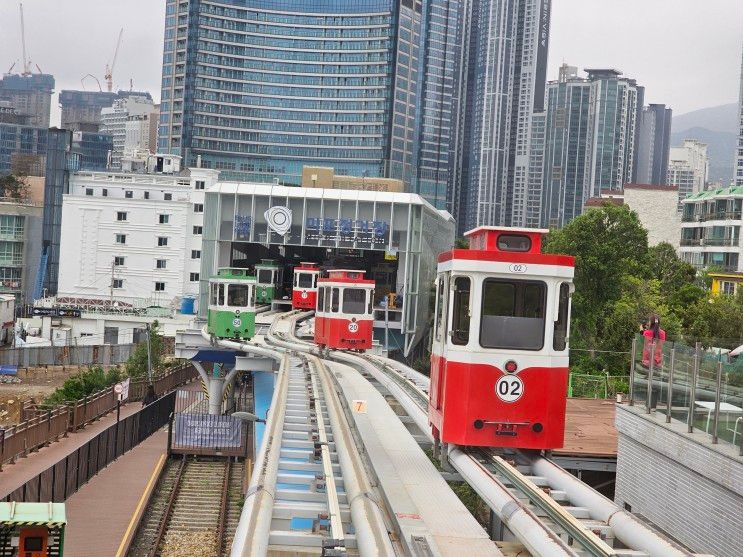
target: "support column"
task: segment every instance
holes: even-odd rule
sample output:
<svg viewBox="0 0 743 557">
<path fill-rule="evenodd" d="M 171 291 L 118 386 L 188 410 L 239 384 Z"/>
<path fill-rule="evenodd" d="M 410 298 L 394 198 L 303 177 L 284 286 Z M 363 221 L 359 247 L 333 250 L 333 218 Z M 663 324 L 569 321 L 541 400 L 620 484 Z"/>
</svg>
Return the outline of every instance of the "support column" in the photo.
<svg viewBox="0 0 743 557">
<path fill-rule="evenodd" d="M 224 378 L 214 377 L 210 377 L 208 381 L 209 405 L 209 415 L 222 415 L 222 402 L 225 382 Z"/>
</svg>

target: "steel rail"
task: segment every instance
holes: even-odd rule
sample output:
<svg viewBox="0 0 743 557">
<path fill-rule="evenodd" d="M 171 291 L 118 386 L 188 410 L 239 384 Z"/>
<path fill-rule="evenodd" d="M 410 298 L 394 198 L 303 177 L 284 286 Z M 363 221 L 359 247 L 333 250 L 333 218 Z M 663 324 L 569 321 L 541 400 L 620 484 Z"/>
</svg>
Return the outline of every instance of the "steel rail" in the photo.
<svg viewBox="0 0 743 557">
<path fill-rule="evenodd" d="M 186 465 L 186 459 L 182 458 L 174 482 L 172 490 L 169 497 L 162 517 L 159 523 L 157 533 L 152 545 L 147 554 L 147 557 L 155 557 L 158 553 L 168 526 L 179 491 L 181 486 L 183 473 Z"/>
<path fill-rule="evenodd" d="M 225 463 L 225 469 L 223 483 L 221 491 L 220 507 L 217 530 L 217 541 L 219 554 L 221 555 L 223 551 L 225 539 L 224 538 L 226 523 L 226 521 L 229 487 L 231 472 L 231 459 L 228 457 Z"/>
</svg>

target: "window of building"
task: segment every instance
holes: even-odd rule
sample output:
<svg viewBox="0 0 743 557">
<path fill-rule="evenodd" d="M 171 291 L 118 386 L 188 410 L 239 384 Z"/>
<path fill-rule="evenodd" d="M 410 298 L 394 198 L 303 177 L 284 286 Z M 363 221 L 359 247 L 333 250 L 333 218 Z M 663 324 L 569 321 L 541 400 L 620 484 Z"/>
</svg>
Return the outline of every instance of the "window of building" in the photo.
<svg viewBox="0 0 743 557">
<path fill-rule="evenodd" d="M 125 257 L 121 256 L 115 256 L 114 259 L 114 266 L 121 266 L 125 265 Z"/>
<path fill-rule="evenodd" d="M 155 282 L 155 291 L 164 291 L 165 289 L 165 283 L 163 282 Z"/>
<path fill-rule="evenodd" d="M 191 258 L 194 259 L 200 259 L 201 257 L 201 251 L 199 250 L 192 250 L 191 254 Z"/>
<path fill-rule="evenodd" d="M 361 315 L 366 313 L 366 290 L 358 288 L 345 288 L 343 295 L 343 313 L 346 314 Z"/>
<path fill-rule="evenodd" d="M 160 214 L 159 217 L 159 223 L 162 224 L 168 224 L 170 215 L 166 214 Z"/>
<path fill-rule="evenodd" d="M 94 193 L 92 188 L 86 188 L 85 193 L 86 196 L 93 196 L 93 192 Z"/>
<path fill-rule="evenodd" d="M 167 265 L 167 261 L 164 259 L 157 259 L 156 262 L 156 268 L 159 269 L 165 269 Z"/>
<path fill-rule="evenodd" d="M 456 277 L 454 280 L 454 289 L 452 305 L 452 313 L 451 340 L 453 344 L 460 345 L 465 345 L 469 343 L 470 325 L 470 288 L 471 282 L 469 277 Z"/>
<path fill-rule="evenodd" d="M 172 193 L 165 193 L 164 196 L 164 200 L 168 201 L 172 200 Z"/>
<path fill-rule="evenodd" d="M 193 209 L 195 213 L 203 213 L 204 208 L 203 204 L 199 203 L 197 203 L 193 205 Z"/>
<path fill-rule="evenodd" d="M 108 191 L 105 187 L 103 190 L 102 188 L 102 195 L 103 197 L 107 197 L 108 195 Z"/>
<path fill-rule="evenodd" d="M 193 282 L 198 282 L 199 280 L 199 273 L 190 273 L 190 281 Z"/>
<path fill-rule="evenodd" d="M 121 244 L 125 244 L 126 242 L 126 234 L 116 234 L 115 241 L 116 243 Z"/>
<path fill-rule="evenodd" d="M 731 295 L 731 296 L 735 294 L 735 283 L 733 282 L 728 281 L 725 281 L 721 282 L 721 292 L 726 295 Z"/>
<path fill-rule="evenodd" d="M 126 190 L 125 193 L 125 198 L 133 198 L 133 191 L 130 190 Z"/>
<path fill-rule="evenodd" d="M 145 200 L 150 198 L 150 194 L 149 191 L 145 191 L 143 196 Z"/>
<path fill-rule="evenodd" d="M 123 288 L 124 280 L 122 279 L 113 279 L 113 288 L 118 289 L 119 289 Z"/>
<path fill-rule="evenodd" d="M 120 211 L 118 212 L 117 213 L 117 221 L 127 221 L 127 219 L 128 213 L 126 212 Z"/>
<path fill-rule="evenodd" d="M 204 190 L 205 188 L 205 182 L 203 181 L 195 181 L 195 189 L 198 190 Z"/>
<path fill-rule="evenodd" d="M 545 308 L 546 304 L 546 286 L 544 282 L 491 279 L 486 279 L 483 284 L 480 337 L 480 344 L 485 348 L 500 348 L 530 350 L 540 350 L 544 343 Z"/>
<path fill-rule="evenodd" d="M 570 288 L 568 283 L 562 283 L 558 293 L 559 299 L 559 303 L 557 319 L 554 323 L 553 349 L 559 351 L 566 350 L 567 341 L 569 314 Z"/>
<path fill-rule="evenodd" d="M 158 237 L 158 246 L 162 247 L 168 245 L 168 238 L 166 237 Z"/>
<path fill-rule="evenodd" d="M 196 235 L 201 235 L 202 233 L 202 226 L 193 226 L 193 234 Z"/>
</svg>

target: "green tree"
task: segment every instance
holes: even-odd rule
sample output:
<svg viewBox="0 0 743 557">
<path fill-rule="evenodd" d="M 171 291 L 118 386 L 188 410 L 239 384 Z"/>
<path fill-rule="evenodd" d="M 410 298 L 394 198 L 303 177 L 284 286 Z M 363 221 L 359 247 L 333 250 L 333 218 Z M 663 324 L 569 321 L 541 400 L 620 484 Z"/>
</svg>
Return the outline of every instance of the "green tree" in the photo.
<svg viewBox="0 0 743 557">
<path fill-rule="evenodd" d="M 739 293 L 737 297 L 726 295 L 720 295 L 713 297 L 707 297 L 698 301 L 692 309 L 693 320 L 690 326 L 690 333 L 706 347 L 735 348 L 743 343 L 743 296 Z"/>
<path fill-rule="evenodd" d="M 4 176 L 0 176 L 0 192 L 2 197 L 9 197 L 15 199 L 25 199 L 28 195 L 28 185 L 24 177 L 12 174 L 9 174 Z"/>
<path fill-rule="evenodd" d="M 572 303 L 571 345 L 576 348 L 600 348 L 606 344 L 616 345 L 616 339 L 607 339 L 605 328 L 607 316 L 613 314 L 613 306 L 622 296 L 626 276 L 644 276 L 648 250 L 646 230 L 642 227 L 636 214 L 625 207 L 607 205 L 598 209 L 593 209 L 574 219 L 561 229 L 549 233 L 545 245 L 544 252 L 572 255 L 576 256 L 575 283 L 576 289 Z"/>
<path fill-rule="evenodd" d="M 47 406 L 57 406 L 63 404 L 68 401 L 74 401 L 82 399 L 115 383 L 121 380 L 122 376 L 121 370 L 117 367 L 113 367 L 106 371 L 100 366 L 92 366 L 87 369 L 79 372 L 65 381 L 62 386 L 45 399 L 44 404 Z"/>
<path fill-rule="evenodd" d="M 147 350 L 147 338 L 143 342 L 139 343 L 135 350 L 130 356 L 126 363 L 126 371 L 128 376 L 134 379 L 142 378 L 147 376 L 148 363 Z M 161 368 L 164 349 L 163 338 L 159 331 L 159 325 L 158 321 L 154 321 L 150 328 L 150 344 L 152 367 L 153 371 Z"/>
<path fill-rule="evenodd" d="M 647 271 L 651 277 L 660 281 L 661 288 L 670 292 L 676 291 L 686 285 L 694 283 L 697 273 L 695 267 L 679 258 L 674 247 L 668 243 L 664 242 L 648 248 L 647 267 Z"/>
</svg>

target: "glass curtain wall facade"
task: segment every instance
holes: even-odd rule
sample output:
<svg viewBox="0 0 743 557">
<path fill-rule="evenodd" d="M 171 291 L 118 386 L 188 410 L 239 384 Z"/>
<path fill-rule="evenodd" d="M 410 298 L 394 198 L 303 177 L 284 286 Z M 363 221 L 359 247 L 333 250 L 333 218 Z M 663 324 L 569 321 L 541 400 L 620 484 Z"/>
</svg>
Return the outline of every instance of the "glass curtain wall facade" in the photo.
<svg viewBox="0 0 743 557">
<path fill-rule="evenodd" d="M 286 184 L 299 184 L 303 165 L 333 166 L 338 174 L 399 178 L 409 186 L 416 180 L 413 166 L 416 112 L 418 106 L 422 9 L 421 0 L 378 0 L 297 2 L 292 0 L 167 0 L 158 151 L 182 156 L 186 166 L 200 165 L 222 171 L 222 178 L 269 182 L 277 179 Z"/>
<path fill-rule="evenodd" d="M 666 183 L 668 169 L 672 118 L 672 109 L 668 108 L 663 104 L 652 104 L 640 110 L 640 125 L 637 132 L 638 140 L 638 148 L 635 157 L 635 172 L 634 180 L 638 183 L 658 185 L 662 185 Z"/>
</svg>

